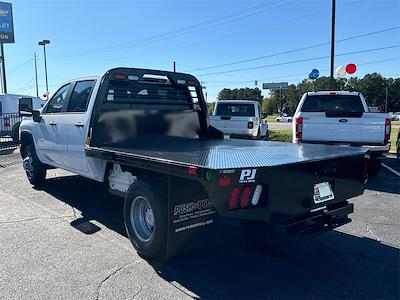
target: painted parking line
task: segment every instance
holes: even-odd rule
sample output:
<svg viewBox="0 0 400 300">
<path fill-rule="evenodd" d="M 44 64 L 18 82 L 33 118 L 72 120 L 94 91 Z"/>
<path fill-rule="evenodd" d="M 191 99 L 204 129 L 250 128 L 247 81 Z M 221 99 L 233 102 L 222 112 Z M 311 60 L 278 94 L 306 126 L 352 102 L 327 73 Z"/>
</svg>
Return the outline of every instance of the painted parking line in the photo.
<svg viewBox="0 0 400 300">
<path fill-rule="evenodd" d="M 383 168 L 384 167 L 391 172 L 396 175 L 400 177 L 400 172 L 397 171 L 387 165 L 383 163 L 382 164 Z"/>
</svg>

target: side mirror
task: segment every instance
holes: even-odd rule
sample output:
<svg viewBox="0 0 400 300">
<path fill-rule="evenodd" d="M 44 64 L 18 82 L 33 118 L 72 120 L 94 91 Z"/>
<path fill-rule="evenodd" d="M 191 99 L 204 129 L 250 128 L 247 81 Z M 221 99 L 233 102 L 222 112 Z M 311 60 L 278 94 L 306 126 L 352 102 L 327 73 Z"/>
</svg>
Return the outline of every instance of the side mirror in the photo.
<svg viewBox="0 0 400 300">
<path fill-rule="evenodd" d="M 19 101 L 19 115 L 22 116 L 32 116 L 33 108 L 32 98 L 20 98 Z"/>
<path fill-rule="evenodd" d="M 32 113 L 33 121 L 36 122 L 40 123 L 42 119 L 41 115 L 39 110 L 33 110 Z"/>
</svg>

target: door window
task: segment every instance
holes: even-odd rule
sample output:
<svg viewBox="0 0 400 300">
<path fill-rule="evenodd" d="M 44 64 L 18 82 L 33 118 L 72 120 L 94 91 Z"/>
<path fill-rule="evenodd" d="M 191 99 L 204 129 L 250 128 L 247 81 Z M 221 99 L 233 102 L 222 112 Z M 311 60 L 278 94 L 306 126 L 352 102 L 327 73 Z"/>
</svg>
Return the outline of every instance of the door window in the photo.
<svg viewBox="0 0 400 300">
<path fill-rule="evenodd" d="M 70 88 L 71 84 L 72 83 L 65 85 L 59 89 L 49 102 L 46 109 L 46 113 L 57 113 L 61 112 L 63 106 L 68 95 L 68 92 Z"/>
<path fill-rule="evenodd" d="M 85 81 L 77 82 L 71 95 L 69 103 L 68 102 L 67 112 L 85 112 L 88 104 L 92 89 L 94 85 L 95 80 L 88 80 L 90 81 Z"/>
</svg>

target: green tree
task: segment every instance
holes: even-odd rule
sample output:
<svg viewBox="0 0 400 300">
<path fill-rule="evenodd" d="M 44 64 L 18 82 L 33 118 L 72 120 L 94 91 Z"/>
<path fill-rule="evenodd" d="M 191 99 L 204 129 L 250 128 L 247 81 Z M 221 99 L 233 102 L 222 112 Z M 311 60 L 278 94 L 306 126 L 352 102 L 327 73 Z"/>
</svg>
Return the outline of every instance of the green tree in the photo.
<svg viewBox="0 0 400 300">
<path fill-rule="evenodd" d="M 233 89 L 225 88 L 219 92 L 217 98 L 220 100 L 252 100 L 257 101 L 261 103 L 262 99 L 261 90 L 256 87 L 257 88 L 251 88 L 245 87 L 247 88 Z"/>
<path fill-rule="evenodd" d="M 215 103 L 216 102 L 208 102 L 207 104 L 208 114 L 211 115 L 212 115 L 213 111 L 214 111 Z"/>
<path fill-rule="evenodd" d="M 386 87 L 390 88 L 389 87 L 390 81 L 386 79 L 376 72 L 371 74 L 367 74 L 361 79 L 350 79 L 346 88 L 348 90 L 352 90 L 360 92 L 364 95 L 369 106 L 384 108 L 385 106 Z"/>
<path fill-rule="evenodd" d="M 271 115 L 277 112 L 278 110 L 278 102 L 275 97 L 270 97 L 268 98 L 264 98 L 264 100 L 262 102 L 262 112 L 264 113 L 268 113 L 266 114 Z"/>
</svg>

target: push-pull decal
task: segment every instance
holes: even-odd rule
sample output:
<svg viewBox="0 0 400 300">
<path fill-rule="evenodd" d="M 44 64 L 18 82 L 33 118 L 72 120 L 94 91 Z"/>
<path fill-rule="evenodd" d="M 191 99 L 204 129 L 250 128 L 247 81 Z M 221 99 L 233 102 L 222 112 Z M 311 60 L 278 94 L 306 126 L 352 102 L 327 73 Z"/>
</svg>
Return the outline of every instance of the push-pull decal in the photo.
<svg viewBox="0 0 400 300">
<path fill-rule="evenodd" d="M 243 169 L 240 176 L 239 183 L 250 183 L 255 182 L 256 173 L 257 169 Z"/>
</svg>

